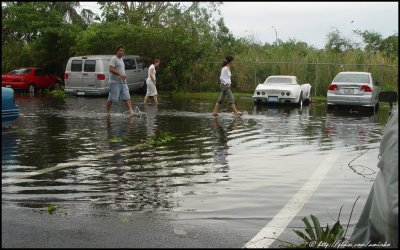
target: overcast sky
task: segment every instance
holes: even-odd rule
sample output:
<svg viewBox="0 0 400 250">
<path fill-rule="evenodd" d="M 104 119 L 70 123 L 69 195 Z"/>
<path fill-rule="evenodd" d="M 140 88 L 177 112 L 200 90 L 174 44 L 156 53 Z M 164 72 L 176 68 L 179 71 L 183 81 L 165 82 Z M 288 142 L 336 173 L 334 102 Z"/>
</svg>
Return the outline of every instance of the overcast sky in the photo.
<svg viewBox="0 0 400 250">
<path fill-rule="evenodd" d="M 377 32 L 384 37 L 398 33 L 398 2 L 224 2 L 219 8 L 226 25 L 235 37 L 245 37 L 254 39 L 259 42 L 264 43 L 274 43 L 276 38 L 286 41 L 290 38 L 305 42 L 317 48 L 322 48 L 326 42 L 326 38 L 327 34 L 336 28 L 346 37 L 358 42 L 362 41 L 352 33 L 352 30 L 358 29 L 363 31 L 370 30 Z M 82 7 L 91 9 L 98 14 L 99 10 L 95 2 L 81 2 Z"/>
</svg>

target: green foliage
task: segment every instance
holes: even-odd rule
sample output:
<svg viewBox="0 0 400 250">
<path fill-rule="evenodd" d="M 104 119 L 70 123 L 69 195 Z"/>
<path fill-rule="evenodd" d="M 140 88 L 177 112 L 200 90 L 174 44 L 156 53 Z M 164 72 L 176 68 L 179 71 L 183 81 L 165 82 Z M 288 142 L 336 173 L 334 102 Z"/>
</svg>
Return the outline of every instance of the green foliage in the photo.
<svg viewBox="0 0 400 250">
<path fill-rule="evenodd" d="M 119 137 L 114 137 L 116 136 L 112 137 L 109 141 L 109 142 L 114 143 L 127 143 L 128 141 L 128 139 Z"/>
<path fill-rule="evenodd" d="M 252 92 L 257 84 L 264 81 L 269 75 L 276 74 L 297 75 L 302 82 L 312 83 L 313 94 L 326 96 L 326 88 L 339 71 L 347 70 L 370 71 L 382 83 L 383 89 L 397 91 L 398 80 L 397 67 L 350 66 L 350 64 L 398 64 L 398 37 L 397 33 L 385 38 L 373 31 L 354 31 L 365 43 L 364 47 L 345 37 L 336 29 L 327 34 L 327 42 L 324 49 L 319 50 L 293 38 L 286 41 L 279 40 L 278 44 L 261 44 L 254 38 L 235 38 L 225 24 L 224 19 L 218 16 L 214 19 L 212 13 L 218 13 L 219 2 L 193 2 L 187 7 L 178 2 L 100 2 L 102 22 L 93 22 L 97 17 L 90 10 L 83 10 L 80 14 L 75 11 L 80 2 L 5 2 L 2 6 L 2 72 L 8 72 L 16 68 L 31 66 L 42 67 L 62 77 L 69 57 L 78 55 L 99 54 L 114 54 L 115 46 L 122 44 L 126 46 L 126 53 L 140 55 L 149 62 L 151 58 L 158 57 L 162 60 L 157 70 L 158 88 L 161 92 L 192 92 L 219 91 L 219 75 L 223 58 L 229 54 L 234 55 L 236 62 L 233 67 L 232 78 L 236 80 L 238 91 Z M 256 62 L 281 62 L 274 64 L 260 64 Z M 326 63 L 321 66 L 314 63 Z"/>
<path fill-rule="evenodd" d="M 53 214 L 58 207 L 59 206 L 52 205 L 48 205 L 47 208 L 47 210 L 49 214 Z"/>
<path fill-rule="evenodd" d="M 49 94 L 53 96 L 60 97 L 66 97 L 67 95 L 64 91 L 63 89 L 55 89 L 49 92 Z"/>
<path fill-rule="evenodd" d="M 366 31 L 355 30 L 354 33 L 362 37 L 364 43 L 366 43 L 365 50 L 366 52 L 371 53 L 371 52 L 374 53 L 378 52 L 380 46 L 382 42 L 382 35 L 377 33 L 378 32 L 370 31 L 366 30 Z"/>
<path fill-rule="evenodd" d="M 349 39 L 345 38 L 337 28 L 336 28 L 328 34 L 327 37 L 328 40 L 325 46 L 325 49 L 328 50 L 338 53 L 341 52 L 349 51 L 349 50 L 353 49 L 354 45 Z"/>
<path fill-rule="evenodd" d="M 154 146 L 158 146 L 167 143 L 172 142 L 176 140 L 176 138 L 170 134 L 170 133 L 159 130 L 157 130 L 157 131 L 153 137 L 149 138 L 146 142 L 147 143 Z"/>
<path fill-rule="evenodd" d="M 63 77 L 65 66 L 69 57 L 72 56 L 70 49 L 75 41 L 76 35 L 84 29 L 84 21 L 68 23 L 65 19 L 65 11 L 62 9 L 69 5 L 65 2 L 63 6 L 55 2 L 46 3 L 44 2 L 7 2 L 2 8 L 2 28 L 3 32 L 2 37 L 2 71 L 7 72 L 17 68 L 29 66 L 34 67 L 42 67 L 59 76 Z M 68 3 L 74 5 L 74 1 Z M 68 12 L 73 16 L 72 12 Z"/>
<path fill-rule="evenodd" d="M 338 219 L 331 229 L 328 224 L 325 228 L 321 227 L 318 218 L 311 214 L 310 217 L 314 227 L 312 227 L 308 219 L 305 216 L 302 220 L 306 227 L 304 231 L 296 230 L 292 230 L 304 241 L 298 246 L 302 247 L 317 246 L 321 243 L 326 243 L 330 245 L 336 242 L 343 241 L 343 238 L 345 231 Z"/>
</svg>

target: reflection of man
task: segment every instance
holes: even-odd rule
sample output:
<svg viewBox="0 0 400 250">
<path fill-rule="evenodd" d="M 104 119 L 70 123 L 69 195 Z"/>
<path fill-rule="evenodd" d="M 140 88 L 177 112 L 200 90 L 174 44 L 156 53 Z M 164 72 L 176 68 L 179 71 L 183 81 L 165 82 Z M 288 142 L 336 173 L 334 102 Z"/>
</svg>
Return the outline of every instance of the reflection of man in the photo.
<svg viewBox="0 0 400 250">
<path fill-rule="evenodd" d="M 146 115 L 146 126 L 147 136 L 150 137 L 154 136 L 155 135 L 156 125 L 155 125 L 157 113 L 158 111 L 158 106 L 153 106 L 145 105 L 144 107 Z"/>
<path fill-rule="evenodd" d="M 372 187 L 364 208 L 358 222 L 350 239 L 352 243 L 366 244 L 369 242 L 379 244 L 389 243 L 391 247 L 398 248 L 398 112 L 394 112 L 388 123 L 381 140 L 379 153 L 380 157 L 377 165 L 380 170 L 377 175 L 375 182 Z"/>
<path fill-rule="evenodd" d="M 215 161 L 220 164 L 225 165 L 227 164 L 226 156 L 228 155 L 228 151 L 229 147 L 227 143 L 228 139 L 227 138 L 228 134 L 227 130 L 223 128 L 223 127 L 216 116 L 214 120 L 215 125 L 217 129 L 219 135 L 219 139 L 218 148 L 217 148 Z M 236 127 L 236 121 L 237 120 L 233 119 L 228 128 L 229 132 L 230 131 L 234 130 Z"/>
<path fill-rule="evenodd" d="M 109 144 L 112 149 L 114 143 L 110 143 L 110 140 L 115 137 L 121 139 L 121 142 L 124 141 L 128 140 L 129 135 L 129 131 L 131 130 L 133 123 L 133 121 L 134 117 L 129 117 L 129 118 L 126 124 L 125 121 L 123 121 L 115 122 L 114 127 L 113 125 L 110 116 L 107 116 L 107 133 Z M 116 145 L 120 144 L 121 143 L 117 143 Z"/>
</svg>

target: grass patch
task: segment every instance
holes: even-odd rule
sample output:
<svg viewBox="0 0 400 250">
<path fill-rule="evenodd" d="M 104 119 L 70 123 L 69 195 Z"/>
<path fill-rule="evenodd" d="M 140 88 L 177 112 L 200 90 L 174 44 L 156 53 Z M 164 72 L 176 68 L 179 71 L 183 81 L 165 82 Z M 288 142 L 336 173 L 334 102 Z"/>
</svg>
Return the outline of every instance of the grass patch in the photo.
<svg viewBox="0 0 400 250">
<path fill-rule="evenodd" d="M 127 143 L 128 141 L 128 139 L 119 137 L 114 137 L 116 136 L 112 137 L 109 141 L 111 143 Z"/>
<path fill-rule="evenodd" d="M 171 142 L 175 141 L 176 139 L 176 137 L 172 136 L 170 133 L 158 130 L 155 135 L 147 140 L 146 139 L 146 143 L 150 144 L 151 145 L 156 146 Z"/>
<path fill-rule="evenodd" d="M 312 96 L 312 103 L 326 103 L 327 97 L 325 96 Z"/>
<path fill-rule="evenodd" d="M 164 94 L 174 98 L 180 98 L 199 99 L 204 99 L 209 100 L 207 99 L 215 100 L 219 98 L 220 92 L 173 92 L 175 93 Z M 252 93 L 242 92 L 235 92 L 233 91 L 234 98 L 235 97 L 251 97 L 252 95 Z"/>
<path fill-rule="evenodd" d="M 172 98 L 181 99 L 191 99 L 212 100 L 217 100 L 220 94 L 220 92 L 174 92 L 172 93 L 164 94 L 161 96 L 167 96 Z M 233 92 L 234 97 L 237 98 L 252 98 L 253 93 L 243 92 Z M 315 103 L 326 103 L 326 96 L 312 96 L 312 102 Z"/>
<path fill-rule="evenodd" d="M 67 95 L 64 91 L 63 89 L 56 89 L 49 92 L 49 94 L 53 96 L 60 97 L 66 97 Z"/>
</svg>

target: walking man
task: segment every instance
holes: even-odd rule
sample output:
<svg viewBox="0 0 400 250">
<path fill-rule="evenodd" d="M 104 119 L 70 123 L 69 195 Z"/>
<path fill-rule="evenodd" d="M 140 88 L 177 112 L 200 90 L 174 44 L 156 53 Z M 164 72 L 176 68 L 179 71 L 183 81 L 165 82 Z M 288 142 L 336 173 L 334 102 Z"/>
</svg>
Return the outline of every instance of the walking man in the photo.
<svg viewBox="0 0 400 250">
<path fill-rule="evenodd" d="M 130 116 L 134 115 L 132 108 L 128 85 L 126 84 L 125 65 L 123 59 L 125 48 L 121 45 L 116 48 L 116 54 L 111 59 L 109 63 L 109 69 L 110 73 L 109 82 L 109 95 L 108 100 L 106 105 L 107 109 L 107 114 L 109 117 L 113 101 L 117 102 L 120 100 L 124 101 L 129 111 Z"/>
</svg>

